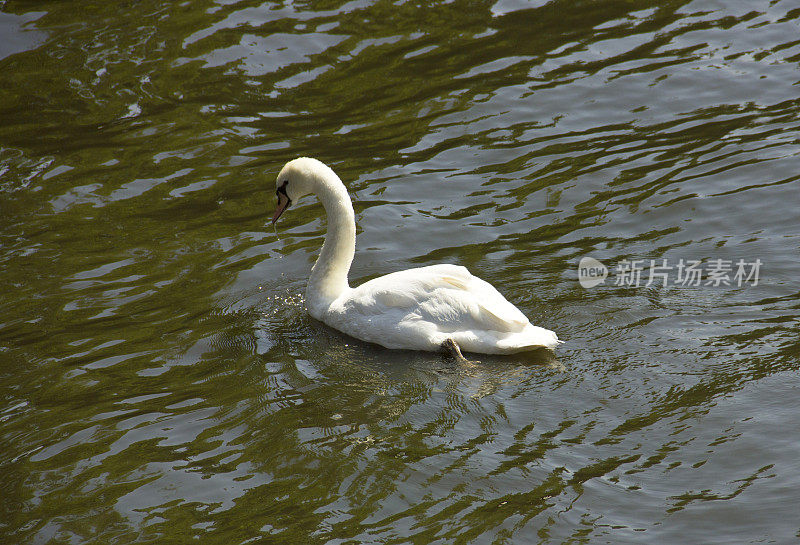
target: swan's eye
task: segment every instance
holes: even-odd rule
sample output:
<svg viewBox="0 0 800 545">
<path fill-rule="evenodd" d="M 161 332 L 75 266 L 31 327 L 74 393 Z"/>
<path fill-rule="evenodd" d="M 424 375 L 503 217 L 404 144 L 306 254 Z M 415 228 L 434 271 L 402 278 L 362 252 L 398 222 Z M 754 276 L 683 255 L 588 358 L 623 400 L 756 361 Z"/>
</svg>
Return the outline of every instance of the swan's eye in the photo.
<svg viewBox="0 0 800 545">
<path fill-rule="evenodd" d="M 286 192 L 287 187 L 289 182 L 286 179 L 276 191 L 276 195 L 282 194 L 288 198 L 288 196 Z"/>
<path fill-rule="evenodd" d="M 288 196 L 287 191 L 287 189 L 289 181 L 287 180 L 286 179 L 276 191 L 276 195 L 279 197 L 279 201 L 281 195 L 286 198 L 288 205 L 291 205 L 292 201 Z"/>
</svg>

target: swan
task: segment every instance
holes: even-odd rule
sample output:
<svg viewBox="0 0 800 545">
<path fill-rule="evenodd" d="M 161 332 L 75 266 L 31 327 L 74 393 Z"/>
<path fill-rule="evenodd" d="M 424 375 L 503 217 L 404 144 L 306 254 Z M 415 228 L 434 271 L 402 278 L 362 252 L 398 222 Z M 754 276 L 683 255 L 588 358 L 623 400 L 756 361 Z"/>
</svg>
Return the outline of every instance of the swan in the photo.
<svg viewBox="0 0 800 545">
<path fill-rule="evenodd" d="M 373 279 L 353 288 L 349 286 L 348 275 L 355 251 L 355 220 L 353 207 L 345 186 L 332 169 L 317 159 L 302 157 L 287 162 L 276 179 L 277 206 L 271 221 L 273 226 L 287 209 L 305 195 L 315 194 L 324 207 L 328 220 L 327 231 L 321 251 L 311 271 L 306 292 L 306 305 L 312 317 L 350 336 L 391 349 L 406 349 L 426 351 L 446 351 L 459 361 L 466 361 L 461 351 L 489 354 L 508 354 L 544 347 L 553 349 L 561 342 L 553 331 L 532 325 L 523 313 L 505 299 L 492 285 L 472 275 L 465 267 L 448 264 L 432 265 L 395 272 Z"/>
</svg>

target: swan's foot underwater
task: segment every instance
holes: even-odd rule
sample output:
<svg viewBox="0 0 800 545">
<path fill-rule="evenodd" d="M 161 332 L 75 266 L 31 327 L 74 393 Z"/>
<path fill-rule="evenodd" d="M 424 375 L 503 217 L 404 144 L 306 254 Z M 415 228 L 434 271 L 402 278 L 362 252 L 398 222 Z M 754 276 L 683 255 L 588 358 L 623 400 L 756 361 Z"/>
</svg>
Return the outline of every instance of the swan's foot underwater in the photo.
<svg viewBox="0 0 800 545">
<path fill-rule="evenodd" d="M 441 350 L 446 354 L 450 355 L 458 363 L 465 364 L 479 364 L 479 361 L 474 361 L 466 359 L 461 352 L 460 348 L 456 342 L 452 339 L 448 337 L 441 345 Z"/>
</svg>

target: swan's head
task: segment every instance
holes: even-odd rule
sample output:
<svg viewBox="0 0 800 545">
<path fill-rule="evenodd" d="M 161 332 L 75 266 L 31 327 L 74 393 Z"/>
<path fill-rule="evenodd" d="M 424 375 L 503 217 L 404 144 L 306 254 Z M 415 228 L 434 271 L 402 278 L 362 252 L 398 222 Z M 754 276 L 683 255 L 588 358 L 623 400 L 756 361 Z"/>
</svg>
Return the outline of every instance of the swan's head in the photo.
<svg viewBox="0 0 800 545">
<path fill-rule="evenodd" d="M 325 164 L 315 159 L 302 157 L 290 161 L 282 168 L 276 180 L 276 193 L 278 200 L 277 206 L 271 221 L 273 225 L 283 213 L 291 204 L 307 194 L 316 192 L 316 188 L 320 177 L 329 169 Z"/>
</svg>

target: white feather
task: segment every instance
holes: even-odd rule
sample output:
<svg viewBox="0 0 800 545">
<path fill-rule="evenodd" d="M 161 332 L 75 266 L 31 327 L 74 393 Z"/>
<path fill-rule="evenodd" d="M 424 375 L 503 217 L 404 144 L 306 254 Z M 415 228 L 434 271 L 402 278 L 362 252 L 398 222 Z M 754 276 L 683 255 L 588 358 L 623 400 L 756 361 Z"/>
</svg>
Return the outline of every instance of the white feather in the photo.
<svg viewBox="0 0 800 545">
<path fill-rule="evenodd" d="M 313 268 L 306 295 L 310 314 L 328 325 L 354 337 L 393 349 L 438 350 L 446 339 L 453 339 L 464 351 L 493 354 L 512 353 L 540 347 L 555 348 L 560 342 L 554 332 L 532 325 L 523 313 L 506 300 L 492 285 L 474 276 L 464 267 L 453 265 L 436 265 L 395 272 L 369 281 L 355 288 L 350 288 L 347 279 L 355 248 L 355 225 L 352 205 L 342 182 L 330 168 L 315 159 L 301 158 L 289 162 L 282 170 L 277 181 L 279 187 L 287 180 L 286 190 L 292 202 L 306 193 L 315 193 L 323 204 L 328 216 L 328 232 L 319 257 Z"/>
</svg>

